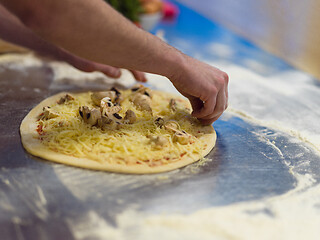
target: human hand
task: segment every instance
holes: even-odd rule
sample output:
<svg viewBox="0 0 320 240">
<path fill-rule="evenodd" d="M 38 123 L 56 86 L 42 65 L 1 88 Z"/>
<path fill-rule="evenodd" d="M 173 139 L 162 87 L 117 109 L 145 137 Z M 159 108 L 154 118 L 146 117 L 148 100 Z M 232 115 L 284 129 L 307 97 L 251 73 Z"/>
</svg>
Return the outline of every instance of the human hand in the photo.
<svg viewBox="0 0 320 240">
<path fill-rule="evenodd" d="M 180 67 L 176 68 L 175 71 L 169 78 L 180 93 L 189 99 L 193 109 L 192 115 L 198 118 L 202 124 L 209 125 L 218 119 L 227 107 L 228 105 L 228 75 L 224 72 L 216 68 L 192 58 L 184 55 L 184 60 Z"/>
<path fill-rule="evenodd" d="M 99 71 L 106 75 L 107 76 L 114 78 L 118 78 L 122 75 L 120 69 L 115 67 L 103 64 L 98 63 L 81 58 L 77 57 L 73 55 L 70 57 L 71 55 L 68 56 L 63 59 L 74 67 L 82 71 L 86 72 L 90 72 Z M 145 73 L 139 71 L 131 70 L 130 71 L 136 80 L 136 81 L 143 82 L 147 82 L 147 77 L 146 79 Z"/>
</svg>

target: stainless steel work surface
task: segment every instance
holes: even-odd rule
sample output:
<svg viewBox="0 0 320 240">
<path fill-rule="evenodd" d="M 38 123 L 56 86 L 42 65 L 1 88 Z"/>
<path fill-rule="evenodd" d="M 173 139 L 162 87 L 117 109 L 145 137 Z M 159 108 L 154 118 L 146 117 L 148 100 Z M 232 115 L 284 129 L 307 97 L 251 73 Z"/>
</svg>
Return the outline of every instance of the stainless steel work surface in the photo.
<svg viewBox="0 0 320 240">
<path fill-rule="evenodd" d="M 293 93 L 290 97 L 282 93 L 267 96 L 274 99 L 280 96 L 279 105 L 269 109 L 248 109 L 250 116 L 235 108 L 241 103 L 245 103 L 252 107 L 257 105 L 250 103 L 250 98 L 259 100 L 259 93 L 244 97 L 243 89 L 230 86 L 230 93 L 237 97 L 237 103 L 232 96 L 231 110 L 226 112 L 214 125 L 218 136 L 216 145 L 203 164 L 195 163 L 181 169 L 166 173 L 149 175 L 138 175 L 120 174 L 87 170 L 53 163 L 32 156 L 25 151 L 20 142 L 19 127 L 23 118 L 38 102 L 62 89 L 73 90 L 74 86 L 55 82 L 56 72 L 49 62 L 27 66 L 23 62 L 18 63 L 0 63 L 0 131 L 0 239 L 145 239 L 139 233 L 139 229 L 125 229 L 132 234 L 109 238 L 107 231 L 102 233 L 108 226 L 117 229 L 120 223 L 119 216 L 128 210 L 148 216 L 175 214 L 188 217 L 197 211 L 212 208 L 218 209 L 243 203 L 260 202 L 285 194 L 295 189 L 300 185 L 298 176 L 312 176 L 312 181 L 305 189 L 319 185 L 320 175 L 320 158 L 313 144 L 290 132 L 263 123 L 264 119 L 283 111 L 297 98 L 318 102 L 319 97 L 312 94 L 319 89 L 319 83 L 315 80 L 308 81 L 308 89 L 301 95 L 297 96 Z M 192 55 L 203 57 L 209 61 L 219 59 L 224 64 L 236 64 L 248 69 L 253 65 L 244 66 L 240 58 L 249 56 L 254 58 L 260 66 L 267 66 L 270 72 L 292 69 L 280 60 L 266 54 L 233 35 L 234 43 L 226 41 L 238 54 L 228 58 L 228 49 L 219 53 L 225 56 L 214 55 L 202 50 L 196 53 L 197 46 L 214 39 L 207 38 L 206 29 L 213 28 L 210 22 L 188 9 L 181 6 L 181 14 L 178 22 L 161 24 L 158 28 L 164 30 L 169 42 Z M 218 37 L 232 34 L 215 25 L 217 44 L 211 46 L 223 48 Z M 188 37 L 190 46 L 179 41 L 179 30 L 185 26 L 184 39 Z M 203 29 L 180 22 L 191 16 Z M 303 100 L 300 105 L 294 105 L 295 112 L 303 112 L 307 110 Z M 259 210 L 272 218 L 274 214 L 266 205 Z M 317 112 L 310 114 L 310 125 L 315 120 Z M 259 88 L 253 84 L 246 88 Z M 136 223 L 139 228 L 145 225 Z M 162 236 L 153 236 L 156 240 Z M 200 37 L 195 33 L 201 31 Z M 269 93 L 273 91 L 262 90 Z"/>
</svg>

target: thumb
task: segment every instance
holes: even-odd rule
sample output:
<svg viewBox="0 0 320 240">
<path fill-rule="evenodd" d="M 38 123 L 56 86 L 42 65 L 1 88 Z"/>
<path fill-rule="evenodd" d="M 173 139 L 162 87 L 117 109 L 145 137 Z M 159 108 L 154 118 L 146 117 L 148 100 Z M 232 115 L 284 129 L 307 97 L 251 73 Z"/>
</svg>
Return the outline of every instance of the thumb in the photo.
<svg viewBox="0 0 320 240">
<path fill-rule="evenodd" d="M 188 97 L 188 98 L 191 104 L 193 110 L 192 115 L 195 116 L 198 114 L 203 107 L 203 102 L 198 98 L 191 96 Z"/>
</svg>

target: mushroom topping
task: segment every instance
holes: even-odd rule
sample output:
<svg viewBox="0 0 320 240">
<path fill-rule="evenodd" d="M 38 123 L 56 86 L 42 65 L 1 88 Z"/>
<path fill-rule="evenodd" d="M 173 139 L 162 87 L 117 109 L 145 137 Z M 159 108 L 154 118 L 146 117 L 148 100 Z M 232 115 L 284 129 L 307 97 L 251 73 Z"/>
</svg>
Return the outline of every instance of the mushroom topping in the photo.
<svg viewBox="0 0 320 240">
<path fill-rule="evenodd" d="M 110 90 L 110 91 L 114 91 L 116 95 L 116 96 L 120 96 L 121 94 L 121 93 L 116 87 L 112 87 Z"/>
<path fill-rule="evenodd" d="M 180 144 L 184 145 L 188 144 L 190 139 L 190 135 L 188 134 L 184 131 L 177 131 L 173 136 L 173 141 L 176 142 L 180 143 Z"/>
<path fill-rule="evenodd" d="M 114 91 L 116 95 L 115 99 L 114 100 L 115 104 L 120 104 L 123 99 L 123 96 L 122 98 L 121 93 L 117 88 L 113 87 L 112 86 L 111 91 Z"/>
<path fill-rule="evenodd" d="M 180 126 L 178 122 L 174 120 L 169 120 L 164 123 L 164 125 L 165 129 L 170 131 L 174 133 L 173 137 L 173 141 L 175 142 L 179 142 L 179 143 L 184 145 L 189 143 L 190 137 L 191 137 L 188 133 L 183 130 L 180 130 Z"/>
<path fill-rule="evenodd" d="M 116 99 L 117 95 L 118 94 L 114 91 L 106 91 L 102 92 L 95 92 L 91 94 L 91 98 L 95 105 L 100 106 L 101 102 L 102 99 L 107 97 L 110 98 L 111 102 L 112 102 Z"/>
<path fill-rule="evenodd" d="M 113 104 L 111 98 L 107 97 L 105 97 L 101 99 L 100 102 L 100 106 L 101 108 L 106 107 L 111 107 L 115 104 Z"/>
<path fill-rule="evenodd" d="M 163 127 L 165 121 L 164 120 L 162 117 L 157 117 L 155 121 L 154 122 L 156 125 L 157 126 L 161 128 Z"/>
<path fill-rule="evenodd" d="M 141 89 L 142 88 L 143 88 L 145 87 L 141 84 L 138 84 L 134 85 L 131 89 L 132 92 L 135 92 Z"/>
<path fill-rule="evenodd" d="M 152 113 L 151 103 L 151 99 L 148 96 L 138 93 L 133 97 L 132 101 L 134 104 L 138 109 L 147 111 Z"/>
<path fill-rule="evenodd" d="M 106 97 L 101 100 L 101 108 L 102 116 L 110 119 L 117 125 L 115 125 L 116 127 L 114 128 L 119 129 L 120 125 L 122 124 L 119 120 L 123 119 L 122 118 L 118 113 L 122 108 L 119 106 L 114 105 L 109 97 Z"/>
<path fill-rule="evenodd" d="M 117 119 L 121 120 L 122 118 L 118 113 L 114 113 L 113 116 Z"/>
<path fill-rule="evenodd" d="M 120 106 L 116 106 L 114 105 L 109 97 L 104 97 L 106 98 L 101 99 L 100 106 L 102 114 L 103 115 L 108 115 L 112 114 L 111 115 L 120 111 L 121 109 L 121 107 Z"/>
<path fill-rule="evenodd" d="M 115 119 L 110 118 L 107 116 L 102 116 L 98 121 L 98 125 L 102 130 L 111 129 L 118 129 L 116 130 L 120 129 L 121 123 L 114 120 Z"/>
<path fill-rule="evenodd" d="M 175 99 L 170 99 L 169 106 L 169 107 L 172 111 L 176 111 L 177 109 L 177 103 Z"/>
<path fill-rule="evenodd" d="M 96 125 L 98 121 L 101 117 L 101 113 L 99 109 L 94 108 L 90 110 L 87 106 L 81 106 L 79 109 L 79 113 L 82 118 L 83 118 L 84 122 L 91 125 L 91 126 Z"/>
<path fill-rule="evenodd" d="M 139 93 L 143 95 L 145 95 L 151 98 L 152 98 L 152 94 L 151 89 L 148 88 L 141 84 L 138 84 L 134 86 L 131 89 L 131 91 L 134 93 Z"/>
<path fill-rule="evenodd" d="M 134 123 L 136 120 L 136 114 L 133 112 L 135 111 L 133 111 L 129 109 L 129 110 L 126 111 L 126 114 L 124 118 L 124 122 L 130 124 Z"/>
<path fill-rule="evenodd" d="M 114 105 L 121 105 L 119 104 L 123 101 L 123 97 L 120 95 L 121 96 L 116 96 L 115 100 L 114 101 Z"/>
<path fill-rule="evenodd" d="M 49 106 L 45 106 L 47 107 L 43 107 L 43 113 L 41 115 L 41 119 L 46 120 L 54 118 L 58 116 L 58 114 L 53 111 Z"/>
<path fill-rule="evenodd" d="M 163 136 L 156 136 L 148 135 L 150 136 L 146 136 L 150 139 L 150 143 L 153 144 L 156 149 L 160 149 L 166 145 L 168 144 L 168 139 Z"/>
<path fill-rule="evenodd" d="M 99 121 L 97 122 L 99 127 L 103 130 L 104 130 L 113 123 L 114 123 L 114 121 L 108 117 L 107 116 L 103 116 L 97 120 Z"/>
<path fill-rule="evenodd" d="M 168 130 L 173 131 L 171 132 L 176 132 L 180 130 L 180 126 L 178 122 L 174 120 L 169 120 L 165 122 L 164 125 L 165 129 Z"/>
<path fill-rule="evenodd" d="M 58 104 L 62 104 L 68 101 L 74 100 L 74 97 L 69 94 L 66 94 L 66 95 L 60 98 L 57 102 Z"/>
</svg>

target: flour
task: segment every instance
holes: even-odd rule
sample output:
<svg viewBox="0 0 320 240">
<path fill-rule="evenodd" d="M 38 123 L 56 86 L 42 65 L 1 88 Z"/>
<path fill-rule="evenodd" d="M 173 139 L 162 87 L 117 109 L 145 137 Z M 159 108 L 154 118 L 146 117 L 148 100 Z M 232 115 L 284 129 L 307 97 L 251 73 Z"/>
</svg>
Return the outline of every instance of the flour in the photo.
<svg viewBox="0 0 320 240">
<path fill-rule="evenodd" d="M 318 239 L 320 232 L 320 185 L 315 185 L 313 177 L 309 174 L 304 175 L 296 173 L 291 167 L 290 171 L 296 179 L 298 183 L 294 189 L 283 195 L 256 201 L 221 207 L 208 208 L 188 215 L 178 214 L 151 215 L 128 209 L 117 217 L 117 227 L 107 226 L 112 236 L 107 239 L 121 240 L 129 237 L 139 240 L 152 239 L 184 239 L 188 240 L 201 239 L 291 239 Z M 314 80 L 306 74 L 292 70 L 281 72 L 268 76 L 259 75 L 249 70 L 236 65 L 226 65 L 219 63 L 211 63 L 227 72 L 230 77 L 229 91 L 230 101 L 229 113 L 240 117 L 257 124 L 285 132 L 299 139 L 294 141 L 303 141 L 312 144 L 316 149 L 320 149 L 320 130 L 318 122 L 320 118 L 320 97 L 320 89 L 314 86 Z M 166 78 L 148 73 L 149 85 L 155 88 L 173 93 L 177 93 L 171 82 Z M 279 155 L 283 156 L 281 150 L 276 146 L 276 142 L 272 142 L 267 139 L 261 139 L 277 151 Z M 251 61 L 251 68 L 262 66 Z M 263 134 L 257 132 L 257 136 L 263 138 Z M 295 111 L 298 105 L 300 111 Z M 302 98 L 296 99 L 296 95 Z"/>
<path fill-rule="evenodd" d="M 299 239 L 318 239 L 320 235 L 320 187 L 311 174 L 296 173 L 294 168 L 290 168 L 290 173 L 295 177 L 297 184 L 294 189 L 280 196 L 271 197 L 260 200 L 203 209 L 189 214 L 150 214 L 131 209 L 126 209 L 116 217 L 116 226 L 111 225 L 96 212 L 90 211 L 85 214 L 81 220 L 65 219 L 76 240 L 77 239 L 104 239 L 113 240 L 134 239 L 138 240 L 161 239 L 171 240 L 178 239 L 190 240 L 235 239 L 288 239 L 292 240 Z M 292 69 L 264 76 L 255 73 L 249 70 L 233 64 L 226 65 L 218 62 L 208 63 L 218 67 L 229 73 L 230 78 L 229 91 L 230 103 L 228 111 L 231 115 L 240 117 L 248 121 L 290 134 L 297 138 L 292 138 L 292 143 L 306 142 L 320 150 L 320 130 L 319 126 L 320 112 L 320 88 L 316 86 L 314 80 L 308 75 Z M 97 85 L 112 81 L 97 73 L 81 73 L 61 63 L 51 63 L 55 78 L 52 88 L 62 87 L 68 77 L 73 84 L 80 84 L 91 81 Z M 56 165 L 56 173 L 77 199 L 85 201 L 90 194 L 100 194 L 98 189 L 93 189 L 91 193 L 76 192 L 71 184 L 90 184 L 90 176 L 97 173 L 87 172 L 84 177 L 83 172 L 71 169 L 76 176 L 72 177 L 67 168 Z M 169 80 L 163 77 L 148 74 L 150 86 L 171 92 L 177 92 Z M 46 205 L 46 198 L 38 187 L 39 204 L 27 203 L 40 213 L 40 219 L 46 219 L 47 213 L 40 207 Z M 266 141 L 281 157 L 282 152 L 277 146 L 277 142 L 263 138 L 263 133 L 257 133 L 259 140 Z M 133 85 L 134 81 L 129 72 L 116 81 L 125 86 Z M 33 56 L 27 55 L 22 61 L 28 66 L 41 64 Z M 130 183 L 128 178 L 115 175 L 113 180 L 124 186 Z M 261 68 L 261 65 L 250 60 L 245 64 L 250 64 L 251 68 Z M 158 181 L 169 181 L 171 172 L 166 177 L 154 179 Z M 16 69 L 24 69 L 21 64 L 11 64 Z M 139 186 L 145 181 L 133 182 Z M 142 177 L 147 181 L 153 180 L 149 177 Z M 11 206 L 2 200 L 1 204 L 7 204 L 7 209 Z M 220 54 L 227 54 L 226 49 Z M 217 48 L 214 44 L 211 48 Z M 190 172 L 184 176 L 187 178 Z M 103 180 L 103 174 L 99 180 Z M 1 57 L 0 62 L 4 61 Z M 78 181 L 74 181 L 76 177 Z"/>
<path fill-rule="evenodd" d="M 30 53 L 31 54 L 4 54 L 0 56 L 0 62 L 1 66 L 4 63 L 7 68 L 19 71 L 24 71 L 26 68 L 31 67 L 38 67 L 43 65 L 43 61 L 34 55 Z"/>
<path fill-rule="evenodd" d="M 204 209 L 189 215 L 180 214 L 146 215 L 128 210 L 118 216 L 118 231 L 139 240 L 150 239 L 253 239 L 318 239 L 320 232 L 320 186 L 315 184 L 313 177 L 309 174 L 297 174 L 292 168 L 290 171 L 296 179 L 298 183 L 294 189 L 283 195 L 256 201 L 227 206 Z M 320 117 L 319 100 L 320 90 L 313 85 L 313 81 L 308 75 L 292 70 L 269 77 L 264 77 L 235 65 L 221 66 L 230 75 L 230 112 L 253 122 L 292 134 L 301 140 L 312 144 L 320 150 L 320 131 L 318 122 Z M 295 108 L 296 103 L 303 107 L 302 111 L 296 113 Z M 273 141 L 268 144 L 278 149 L 280 155 L 282 154 Z M 295 100 L 295 96 L 303 97 Z M 214 65 L 219 67 L 219 63 L 214 63 Z M 286 96 L 286 102 L 281 99 Z M 118 237 L 113 239 L 119 239 L 126 239 Z"/>
<path fill-rule="evenodd" d="M 93 211 L 89 211 L 77 220 L 71 219 L 66 219 L 67 225 L 68 223 L 69 228 L 73 234 L 75 239 L 79 240 L 96 239 L 103 239 L 108 236 L 108 239 L 121 239 L 121 233 L 117 231 L 111 226 L 108 225 L 106 221 Z"/>
<path fill-rule="evenodd" d="M 297 181 L 296 188 L 282 195 L 268 198 L 257 201 L 247 202 L 220 207 L 207 208 L 190 214 L 169 214 L 155 215 L 139 212 L 131 209 L 127 209 L 117 216 L 117 227 L 107 225 L 108 232 L 104 234 L 111 240 L 123 240 L 129 237 L 136 240 L 163 239 L 171 240 L 180 239 L 189 240 L 200 239 L 204 240 L 221 239 L 276 239 L 288 239 L 292 240 L 309 239 L 318 239 L 320 234 L 320 186 L 316 184 L 311 174 L 299 174 L 292 168 L 288 168 Z M 320 149 L 320 131 L 318 126 L 319 108 L 314 108 L 318 103 L 319 89 L 312 85 L 312 79 L 305 74 L 292 70 L 286 73 L 282 73 L 278 76 L 264 77 L 235 65 L 219 66 L 230 74 L 230 105 L 229 112 L 255 124 L 263 125 L 286 132 L 296 137 L 291 139 L 295 144 L 302 141 L 307 142 Z M 149 75 L 149 84 L 154 87 L 172 92 L 176 91 L 168 80 L 162 77 Z M 276 145 L 276 141 L 271 141 L 263 137 L 263 133 L 258 132 L 257 137 L 276 150 L 280 156 L 284 155 Z M 301 112 L 295 112 L 294 107 L 297 103 L 306 108 Z M 295 99 L 297 95 L 304 98 Z M 281 100 L 285 95 L 286 101 Z M 291 80 L 291 84 L 286 83 Z"/>
<path fill-rule="evenodd" d="M 320 130 L 319 126 L 320 112 L 320 88 L 315 86 L 314 81 L 316 81 L 306 74 L 291 69 L 268 77 L 261 76 L 241 67 L 234 65 L 222 67 L 229 74 L 230 78 L 229 92 L 230 100 L 230 106 L 229 111 L 240 114 L 253 120 L 259 124 L 284 131 L 312 144 L 318 149 L 320 149 Z"/>
<path fill-rule="evenodd" d="M 50 89 L 56 90 L 70 88 L 70 86 L 74 87 L 91 88 L 95 88 L 106 89 L 115 84 L 127 86 L 131 85 L 135 82 L 133 76 L 129 71 L 125 70 L 121 70 L 121 76 L 118 80 L 107 76 L 100 72 L 90 72 L 92 73 L 83 72 L 65 63 L 61 62 L 50 62 L 49 64 L 53 71 L 54 78 L 52 83 Z M 128 81 L 124 81 L 125 78 Z"/>
<path fill-rule="evenodd" d="M 221 239 L 282 239 L 298 240 L 303 239 L 318 239 L 320 232 L 320 207 L 315 205 L 320 202 L 320 186 L 313 186 L 314 181 L 311 176 L 307 175 L 294 175 L 298 180 L 298 184 L 295 189 L 279 197 L 270 198 L 257 202 L 249 202 L 223 207 L 219 207 L 204 209 L 188 215 L 178 214 L 149 215 L 130 210 L 125 211 L 117 217 L 117 226 L 113 227 L 109 225 L 105 226 L 104 220 L 100 218 L 100 223 L 95 223 L 93 229 L 102 224 L 103 228 L 96 230 L 101 233 L 104 228 L 104 234 L 101 238 L 108 236 L 109 240 L 125 240 L 129 236 L 133 239 L 139 240 L 158 239 L 176 240 L 185 239 L 189 240 L 200 239 L 204 240 Z M 79 232 L 76 232 L 78 239 L 84 239 L 79 236 Z M 89 227 L 89 232 L 93 231 Z"/>
</svg>

